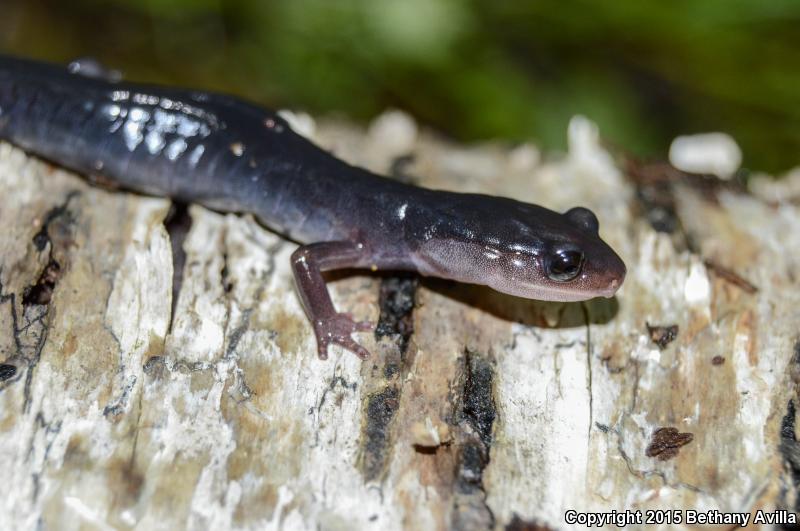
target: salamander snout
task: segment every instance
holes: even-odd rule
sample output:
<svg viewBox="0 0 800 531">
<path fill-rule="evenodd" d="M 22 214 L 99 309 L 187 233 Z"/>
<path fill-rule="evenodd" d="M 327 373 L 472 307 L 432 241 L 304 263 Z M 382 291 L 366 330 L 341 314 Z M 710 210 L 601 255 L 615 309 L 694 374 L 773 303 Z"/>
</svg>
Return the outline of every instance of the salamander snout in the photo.
<svg viewBox="0 0 800 531">
<path fill-rule="evenodd" d="M 626 275 L 626 266 L 619 256 L 610 248 L 606 248 L 604 259 L 600 260 L 600 267 L 595 267 L 588 281 L 590 288 L 594 289 L 598 296 L 609 298 L 613 297 L 623 283 Z"/>
</svg>

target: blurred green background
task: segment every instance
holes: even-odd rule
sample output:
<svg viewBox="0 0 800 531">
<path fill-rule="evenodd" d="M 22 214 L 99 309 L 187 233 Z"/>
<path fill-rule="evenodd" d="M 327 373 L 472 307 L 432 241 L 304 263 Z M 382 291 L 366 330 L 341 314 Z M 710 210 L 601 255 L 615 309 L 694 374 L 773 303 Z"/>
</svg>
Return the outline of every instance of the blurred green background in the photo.
<svg viewBox="0 0 800 531">
<path fill-rule="evenodd" d="M 800 162 L 800 0 L 622 0 L 610 1 L 350 0 L 73 0 L 1 0 L 0 48 L 3 52 L 61 61 L 89 55 L 125 72 L 126 78 L 229 91 L 273 107 L 301 108 L 316 114 L 339 112 L 355 120 L 366 121 L 389 106 L 405 109 L 426 125 L 456 139 L 467 141 L 495 138 L 534 141 L 547 148 L 563 148 L 568 117 L 581 112 L 599 123 L 603 136 L 620 147 L 643 156 L 664 157 L 671 139 L 677 134 L 721 130 L 731 133 L 743 148 L 745 166 L 779 173 Z"/>
</svg>

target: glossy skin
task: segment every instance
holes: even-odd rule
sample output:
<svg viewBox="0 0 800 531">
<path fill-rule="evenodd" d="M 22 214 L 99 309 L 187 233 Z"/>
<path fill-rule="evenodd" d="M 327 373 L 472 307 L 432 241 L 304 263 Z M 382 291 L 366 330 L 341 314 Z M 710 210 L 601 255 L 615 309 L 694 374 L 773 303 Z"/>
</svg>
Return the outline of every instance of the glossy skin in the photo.
<svg viewBox="0 0 800 531">
<path fill-rule="evenodd" d="M 600 296 L 612 297 L 623 281 L 626 269 L 618 255 L 598 237 L 596 217 L 587 209 L 575 208 L 563 214 L 508 198 L 430 190 L 396 182 L 343 162 L 297 134 L 277 114 L 227 95 L 114 81 L 95 64 L 72 69 L 0 56 L 0 138 L 75 171 L 136 191 L 199 203 L 217 210 L 252 213 L 265 226 L 302 244 L 292 256 L 292 266 L 302 302 L 315 330 L 320 358 L 326 358 L 329 344 L 338 344 L 365 359 L 369 354 L 351 335 L 372 327 L 334 309 L 321 272 L 349 268 L 416 271 L 420 274 L 485 285 L 512 295 L 543 300 L 578 301 Z"/>
</svg>

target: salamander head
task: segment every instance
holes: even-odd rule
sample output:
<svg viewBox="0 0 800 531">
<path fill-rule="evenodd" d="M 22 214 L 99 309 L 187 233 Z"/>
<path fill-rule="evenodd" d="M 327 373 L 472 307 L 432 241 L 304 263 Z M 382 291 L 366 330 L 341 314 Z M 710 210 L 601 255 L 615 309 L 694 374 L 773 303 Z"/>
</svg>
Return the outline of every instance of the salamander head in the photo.
<svg viewBox="0 0 800 531">
<path fill-rule="evenodd" d="M 465 196 L 464 202 L 457 207 L 448 209 L 445 222 L 436 224 L 429 237 L 418 247 L 415 257 L 420 272 L 460 281 L 486 285 L 504 293 L 532 299 L 556 301 L 581 301 L 599 296 L 612 297 L 624 280 L 626 268 L 622 260 L 599 236 L 597 218 L 589 209 L 577 207 L 560 214 L 544 208 L 507 199 L 484 196 Z"/>
</svg>

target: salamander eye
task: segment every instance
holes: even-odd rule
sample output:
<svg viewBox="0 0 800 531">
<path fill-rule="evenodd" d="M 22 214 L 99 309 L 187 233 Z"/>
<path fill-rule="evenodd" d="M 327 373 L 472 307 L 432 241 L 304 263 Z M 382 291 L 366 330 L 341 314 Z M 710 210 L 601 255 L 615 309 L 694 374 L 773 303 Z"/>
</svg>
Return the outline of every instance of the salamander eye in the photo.
<svg viewBox="0 0 800 531">
<path fill-rule="evenodd" d="M 583 207 L 574 207 L 566 212 L 564 215 L 571 221 L 584 228 L 593 232 L 597 232 L 599 229 L 599 221 L 592 211 Z"/>
<path fill-rule="evenodd" d="M 577 250 L 561 250 L 555 252 L 550 258 L 546 266 L 546 274 L 552 280 L 562 282 L 572 280 L 578 276 L 581 271 L 584 259 L 583 253 Z"/>
</svg>

